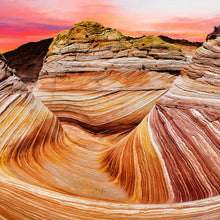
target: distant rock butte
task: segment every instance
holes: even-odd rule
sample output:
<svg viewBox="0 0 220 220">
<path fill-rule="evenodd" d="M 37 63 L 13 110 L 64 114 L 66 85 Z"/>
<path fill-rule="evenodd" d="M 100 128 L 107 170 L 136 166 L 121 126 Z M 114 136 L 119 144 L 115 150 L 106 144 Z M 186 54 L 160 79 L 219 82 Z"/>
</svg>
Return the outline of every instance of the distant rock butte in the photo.
<svg viewBox="0 0 220 220">
<path fill-rule="evenodd" d="M 184 39 L 174 39 L 167 36 L 161 35 L 158 36 L 163 40 L 168 43 L 175 44 L 179 45 L 178 46 L 182 45 L 185 46 L 200 47 L 202 46 L 203 42 L 192 42 L 188 40 Z"/>
<path fill-rule="evenodd" d="M 216 39 L 218 35 L 219 37 L 220 33 L 220 26 L 215 26 L 214 29 L 215 30 L 211 33 L 207 35 L 206 40 L 206 41 Z"/>
<path fill-rule="evenodd" d="M 52 38 L 36 42 L 31 42 L 23 45 L 12 51 L 11 51 L 4 53 L 4 55 L 10 68 L 15 69 L 17 75 L 23 82 L 28 83 L 35 83 L 37 80 L 41 69 L 43 64 L 43 59 L 47 53 L 49 45 L 51 44 L 52 40 Z"/>
</svg>

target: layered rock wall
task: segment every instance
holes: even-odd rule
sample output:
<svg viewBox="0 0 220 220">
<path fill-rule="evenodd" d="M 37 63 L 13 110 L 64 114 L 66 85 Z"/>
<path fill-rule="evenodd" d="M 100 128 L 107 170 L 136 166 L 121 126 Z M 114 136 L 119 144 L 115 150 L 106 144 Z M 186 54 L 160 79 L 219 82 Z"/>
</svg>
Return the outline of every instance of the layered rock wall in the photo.
<svg viewBox="0 0 220 220">
<path fill-rule="evenodd" d="M 70 31 L 62 31 L 55 37 L 49 48 L 49 51 L 45 60 L 41 74 L 42 75 L 53 72 L 55 68 L 57 72 L 76 72 L 95 71 L 116 70 L 120 71 L 127 70 L 140 70 L 179 71 L 185 64 L 185 58 L 178 47 L 174 45 L 165 42 L 158 37 L 154 36 L 143 37 L 138 39 L 131 39 L 129 40 L 118 31 L 114 29 L 107 28 L 98 23 L 90 21 L 85 21 L 75 25 Z"/>
</svg>

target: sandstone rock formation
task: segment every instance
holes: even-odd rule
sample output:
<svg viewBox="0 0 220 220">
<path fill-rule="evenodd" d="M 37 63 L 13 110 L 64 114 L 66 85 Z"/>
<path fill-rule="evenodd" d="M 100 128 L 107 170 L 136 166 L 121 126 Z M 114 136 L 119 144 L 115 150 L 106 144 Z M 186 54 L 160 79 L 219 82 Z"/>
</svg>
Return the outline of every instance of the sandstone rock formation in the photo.
<svg viewBox="0 0 220 220">
<path fill-rule="evenodd" d="M 174 45 L 162 41 L 159 37 L 151 36 L 134 39 L 128 39 L 115 29 L 107 28 L 98 23 L 89 21 L 85 21 L 75 25 L 70 31 L 63 31 L 56 36 L 49 48 L 38 82 L 35 93 L 38 98 L 62 121 L 71 121 L 84 127 L 94 132 L 111 133 L 117 131 L 123 131 L 130 130 L 140 123 L 153 106 L 158 98 L 166 92 L 182 68 L 186 63 L 186 58 L 182 53 L 179 48 Z"/>
<path fill-rule="evenodd" d="M 185 64 L 185 57 L 179 50 L 179 48 L 174 45 L 162 41 L 159 37 L 153 36 L 144 37 L 132 40 L 128 40 L 117 30 L 105 27 L 98 23 L 90 21 L 84 21 L 77 24 L 69 31 L 62 31 L 55 37 L 49 48 L 49 51 L 46 57 L 41 74 L 42 75 L 49 73 L 53 73 L 54 71 L 63 73 L 70 72 L 117 70 L 123 71 L 132 70 L 140 70 L 145 69 L 155 71 L 179 71 Z"/>
<path fill-rule="evenodd" d="M 8 219 L 169 219 L 219 219 L 220 215 L 220 114 L 220 65 L 219 61 L 220 47 L 220 37 L 215 40 L 205 43 L 196 53 L 191 63 L 182 70 L 181 75 L 174 81 L 176 77 L 168 72 L 152 71 L 149 66 L 144 70 L 126 69 L 96 72 L 87 69 L 87 72 L 74 72 L 74 68 L 62 62 L 69 67 L 68 71 L 60 72 L 64 67 L 56 69 L 57 55 L 63 61 L 67 56 L 71 63 L 71 52 L 61 55 L 56 53 L 58 46 L 53 43 L 47 56 L 35 93 L 38 98 L 26 90 L 24 85 L 8 68 L 4 57 L 0 57 L 0 187 L 0 217 Z M 64 46 L 67 34 L 59 35 L 63 40 L 59 49 L 64 50 L 72 44 Z M 97 32 L 104 28 L 92 24 Z M 84 35 L 88 32 L 92 35 L 90 24 Z M 49 61 L 54 63 L 54 70 Z M 167 91 L 173 81 L 173 86 Z M 77 34 L 82 33 L 73 29 Z M 112 31 L 117 36 L 118 32 Z"/>
<path fill-rule="evenodd" d="M 175 203 L 205 199 L 209 197 L 219 200 L 220 188 L 220 80 L 220 65 L 219 61 L 220 55 L 220 37 L 217 40 L 209 43 L 204 43 L 203 47 L 197 50 L 192 63 L 182 70 L 181 76 L 177 78 L 168 93 L 161 97 L 153 108 L 148 116 L 127 136 L 123 140 L 107 151 L 104 161 L 106 171 L 109 172 L 114 181 L 120 183 L 132 198 L 147 202 L 154 203 L 174 202 Z M 126 161 L 133 161 L 127 165 Z"/>
</svg>

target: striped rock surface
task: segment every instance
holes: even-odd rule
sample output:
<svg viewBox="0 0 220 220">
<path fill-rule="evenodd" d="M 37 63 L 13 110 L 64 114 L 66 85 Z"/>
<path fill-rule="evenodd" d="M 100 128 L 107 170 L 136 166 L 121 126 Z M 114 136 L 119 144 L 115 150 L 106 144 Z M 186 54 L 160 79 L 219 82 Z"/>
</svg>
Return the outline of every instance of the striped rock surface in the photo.
<svg viewBox="0 0 220 220">
<path fill-rule="evenodd" d="M 90 21 L 84 21 L 77 24 L 69 31 L 61 31 L 54 39 L 45 58 L 42 70 L 34 94 L 63 122 L 70 122 L 81 126 L 93 132 L 110 133 L 115 133 L 129 131 L 139 124 L 143 118 L 147 115 L 154 105 L 157 99 L 165 93 L 172 84 L 179 73 L 181 68 L 186 64 L 186 58 L 177 46 L 165 42 L 155 35 L 135 39 L 123 36 L 120 32 L 114 29 L 107 28 L 96 22 Z"/>
<path fill-rule="evenodd" d="M 50 74 L 45 76 L 41 76 L 35 91 L 36 96 L 63 122 L 67 122 L 77 124 L 93 132 L 110 133 L 116 133 L 131 130 L 140 123 L 143 118 L 147 115 L 154 105 L 157 99 L 165 93 L 177 76 L 165 73 L 138 71 L 127 71 L 125 72 L 109 71 L 103 72 L 68 73 L 54 74 Z"/>
<path fill-rule="evenodd" d="M 210 197 L 215 197 L 219 200 L 220 188 L 220 71 L 220 37 L 216 40 L 205 44 L 197 50 L 192 62 L 182 70 L 182 74 L 175 81 L 169 92 L 159 99 L 148 116 L 122 141 L 109 150 L 108 150 L 104 160 L 106 170 L 115 181 L 119 182 L 130 195 L 137 196 L 137 191 L 140 200 L 152 203 L 169 202 L 177 203 L 204 199 Z M 133 161 L 131 163 L 123 163 L 127 160 Z M 124 178 L 129 174 L 133 178 Z M 153 194 L 148 192 L 156 192 Z"/>
<path fill-rule="evenodd" d="M 219 71 L 220 37 L 215 40 L 204 44 L 196 53 L 192 62 L 182 70 L 182 74 L 177 78 L 169 91 L 163 95 L 169 88 L 175 77 L 169 74 L 139 71 L 131 71 L 119 73 L 115 71 L 80 73 L 57 73 L 54 77 L 49 74 L 40 79 L 39 85 L 36 90 L 37 99 L 32 93 L 28 92 L 18 78 L 12 75 L 2 56 L 0 66 L 0 194 L 0 217 L 8 219 L 219 219 L 220 215 L 220 139 L 220 100 Z"/>
</svg>

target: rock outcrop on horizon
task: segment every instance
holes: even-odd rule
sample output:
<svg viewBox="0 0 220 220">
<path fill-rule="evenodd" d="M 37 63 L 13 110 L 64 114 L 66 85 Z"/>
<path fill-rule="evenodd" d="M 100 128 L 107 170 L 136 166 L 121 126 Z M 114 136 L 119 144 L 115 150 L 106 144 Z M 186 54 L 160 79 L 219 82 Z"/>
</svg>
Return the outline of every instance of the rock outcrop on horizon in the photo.
<svg viewBox="0 0 220 220">
<path fill-rule="evenodd" d="M 207 35 L 206 40 L 206 41 L 216 39 L 218 35 L 219 37 L 220 33 L 220 26 L 215 26 L 214 29 L 215 30 L 211 33 Z"/>
<path fill-rule="evenodd" d="M 14 50 L 10 51 L 7 52 L 3 54 L 7 60 L 7 62 L 10 68 L 15 69 L 17 75 L 21 80 L 27 84 L 28 83 L 35 83 L 37 80 L 41 69 L 43 64 L 43 59 L 46 55 L 48 50 L 48 48 L 52 41 L 52 37 L 51 39 L 47 39 L 36 42 L 31 42 L 23 45 Z"/>
<path fill-rule="evenodd" d="M 197 47 L 201 47 L 203 43 L 204 42 L 192 42 L 188 40 L 184 39 L 174 39 L 167 36 L 161 35 L 158 36 L 164 41 L 168 43 L 180 45 L 187 46 Z"/>
<path fill-rule="evenodd" d="M 205 43 L 197 51 L 191 63 L 184 67 L 178 77 L 167 71 L 151 70 L 151 66 L 147 66 L 144 70 L 123 68 L 103 71 L 91 70 L 92 66 L 86 66 L 87 71 L 76 71 L 66 62 L 74 63 L 77 55 L 72 55 L 68 48 L 73 48 L 74 42 L 68 44 L 63 41 L 74 38 L 63 31 L 52 43 L 44 63 L 34 94 L 28 91 L 25 86 L 7 65 L 4 57 L 0 55 L 0 213 L 0 217 L 8 219 L 171 219 L 219 219 L 220 215 L 220 65 L 220 37 Z M 75 29 L 79 24 L 70 30 L 76 32 L 75 39 L 82 41 L 81 34 L 82 29 L 86 38 L 95 40 L 92 33 L 107 29 L 95 23 L 83 22 L 83 28 Z M 175 56 L 182 57 L 179 61 L 184 63 L 185 59 L 175 48 L 166 46 L 166 50 L 162 48 L 163 53 L 175 50 Z M 118 31 L 106 28 L 116 36 L 121 36 Z M 142 59 L 157 60 L 155 56 Z M 172 53 L 172 59 L 175 64 L 177 60 Z M 103 33 L 98 42 L 102 39 L 107 39 Z M 60 50 L 69 52 L 60 54 Z M 54 62 L 54 70 L 50 63 Z"/>
<path fill-rule="evenodd" d="M 139 70 L 160 71 L 180 71 L 182 67 L 186 64 L 184 55 L 179 48 L 172 44 L 166 43 L 158 37 L 152 35 L 136 39 L 128 40 L 118 30 L 107 28 L 96 22 L 88 21 L 84 21 L 76 24 L 69 32 L 68 30 L 60 32 L 54 39 L 50 46 L 40 75 L 54 72 L 54 71 L 63 73 L 70 72 L 79 72 L 115 70 L 125 71 L 130 70 Z"/>
</svg>

